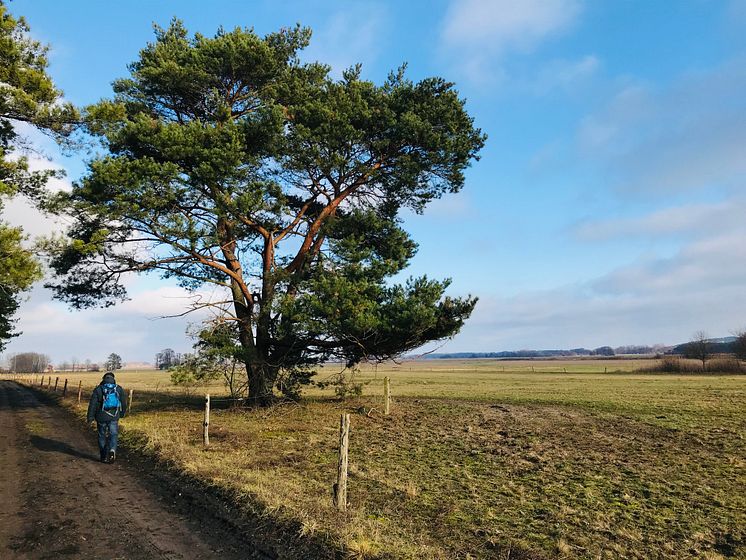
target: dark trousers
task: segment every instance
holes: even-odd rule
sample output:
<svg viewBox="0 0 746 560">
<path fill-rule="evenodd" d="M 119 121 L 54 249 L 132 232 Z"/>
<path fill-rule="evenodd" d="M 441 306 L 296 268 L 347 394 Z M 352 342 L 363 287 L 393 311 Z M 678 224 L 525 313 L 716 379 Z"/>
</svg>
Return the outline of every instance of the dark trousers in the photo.
<svg viewBox="0 0 746 560">
<path fill-rule="evenodd" d="M 99 448 L 102 459 L 106 458 L 110 450 L 116 451 L 118 439 L 118 419 L 102 422 L 97 422 Z"/>
</svg>

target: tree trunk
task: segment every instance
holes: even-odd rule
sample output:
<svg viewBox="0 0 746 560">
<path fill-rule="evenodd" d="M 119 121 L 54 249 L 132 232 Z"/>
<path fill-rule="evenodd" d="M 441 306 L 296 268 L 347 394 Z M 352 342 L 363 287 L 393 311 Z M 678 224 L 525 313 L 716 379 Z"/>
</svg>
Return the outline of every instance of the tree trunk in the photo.
<svg viewBox="0 0 746 560">
<path fill-rule="evenodd" d="M 257 406 L 270 406 L 274 401 L 274 397 L 273 388 L 277 373 L 277 368 L 265 363 L 255 363 L 247 364 L 247 368 L 249 385 L 249 399 L 251 404 Z"/>
<path fill-rule="evenodd" d="M 252 330 L 250 313 L 244 306 L 235 305 L 238 317 L 238 336 L 244 355 L 244 360 L 249 388 L 249 404 L 263 406 L 271 404 L 273 394 L 272 391 L 274 379 L 267 376 L 267 366 L 259 355 L 259 350 L 256 346 Z"/>
</svg>

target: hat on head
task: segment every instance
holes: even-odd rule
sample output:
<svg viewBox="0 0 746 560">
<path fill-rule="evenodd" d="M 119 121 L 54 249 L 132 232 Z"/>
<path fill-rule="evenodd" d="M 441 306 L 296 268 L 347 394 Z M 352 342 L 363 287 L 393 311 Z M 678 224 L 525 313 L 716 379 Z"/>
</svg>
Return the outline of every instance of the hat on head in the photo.
<svg viewBox="0 0 746 560">
<path fill-rule="evenodd" d="M 103 377 L 102 379 L 102 383 L 115 383 L 115 377 L 113 372 L 106 372 Z"/>
</svg>

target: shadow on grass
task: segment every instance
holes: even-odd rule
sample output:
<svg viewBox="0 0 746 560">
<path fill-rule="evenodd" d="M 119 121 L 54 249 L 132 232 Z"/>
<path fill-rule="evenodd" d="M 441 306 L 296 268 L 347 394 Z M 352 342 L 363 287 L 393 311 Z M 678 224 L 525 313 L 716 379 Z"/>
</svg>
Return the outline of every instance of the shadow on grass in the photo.
<svg viewBox="0 0 746 560">
<path fill-rule="evenodd" d="M 151 391 L 142 391 L 134 391 L 132 412 L 137 413 L 145 413 L 155 411 L 160 411 L 203 410 L 205 405 L 205 399 L 203 395 L 196 395 L 174 394 Z M 244 408 L 243 401 L 238 401 L 224 397 L 211 398 L 210 406 L 211 410 L 222 410 L 234 408 Z"/>
</svg>

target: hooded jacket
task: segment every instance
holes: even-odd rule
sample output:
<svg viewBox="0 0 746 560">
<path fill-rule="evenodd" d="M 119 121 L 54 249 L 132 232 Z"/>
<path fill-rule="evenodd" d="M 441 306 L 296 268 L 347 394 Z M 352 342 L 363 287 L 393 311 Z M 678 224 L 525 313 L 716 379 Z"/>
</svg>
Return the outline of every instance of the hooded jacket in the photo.
<svg viewBox="0 0 746 560">
<path fill-rule="evenodd" d="M 110 383 L 116 383 L 115 376 L 111 373 L 106 373 L 103 377 L 101 382 L 92 392 L 89 402 L 87 414 L 87 421 L 91 422 L 95 419 L 98 423 L 118 420 L 126 416 L 127 410 L 127 403 L 124 391 L 121 386 L 117 385 L 116 389 L 120 404 L 120 409 L 117 411 L 111 411 L 105 412 L 102 407 L 104 396 L 103 384 Z"/>
</svg>

